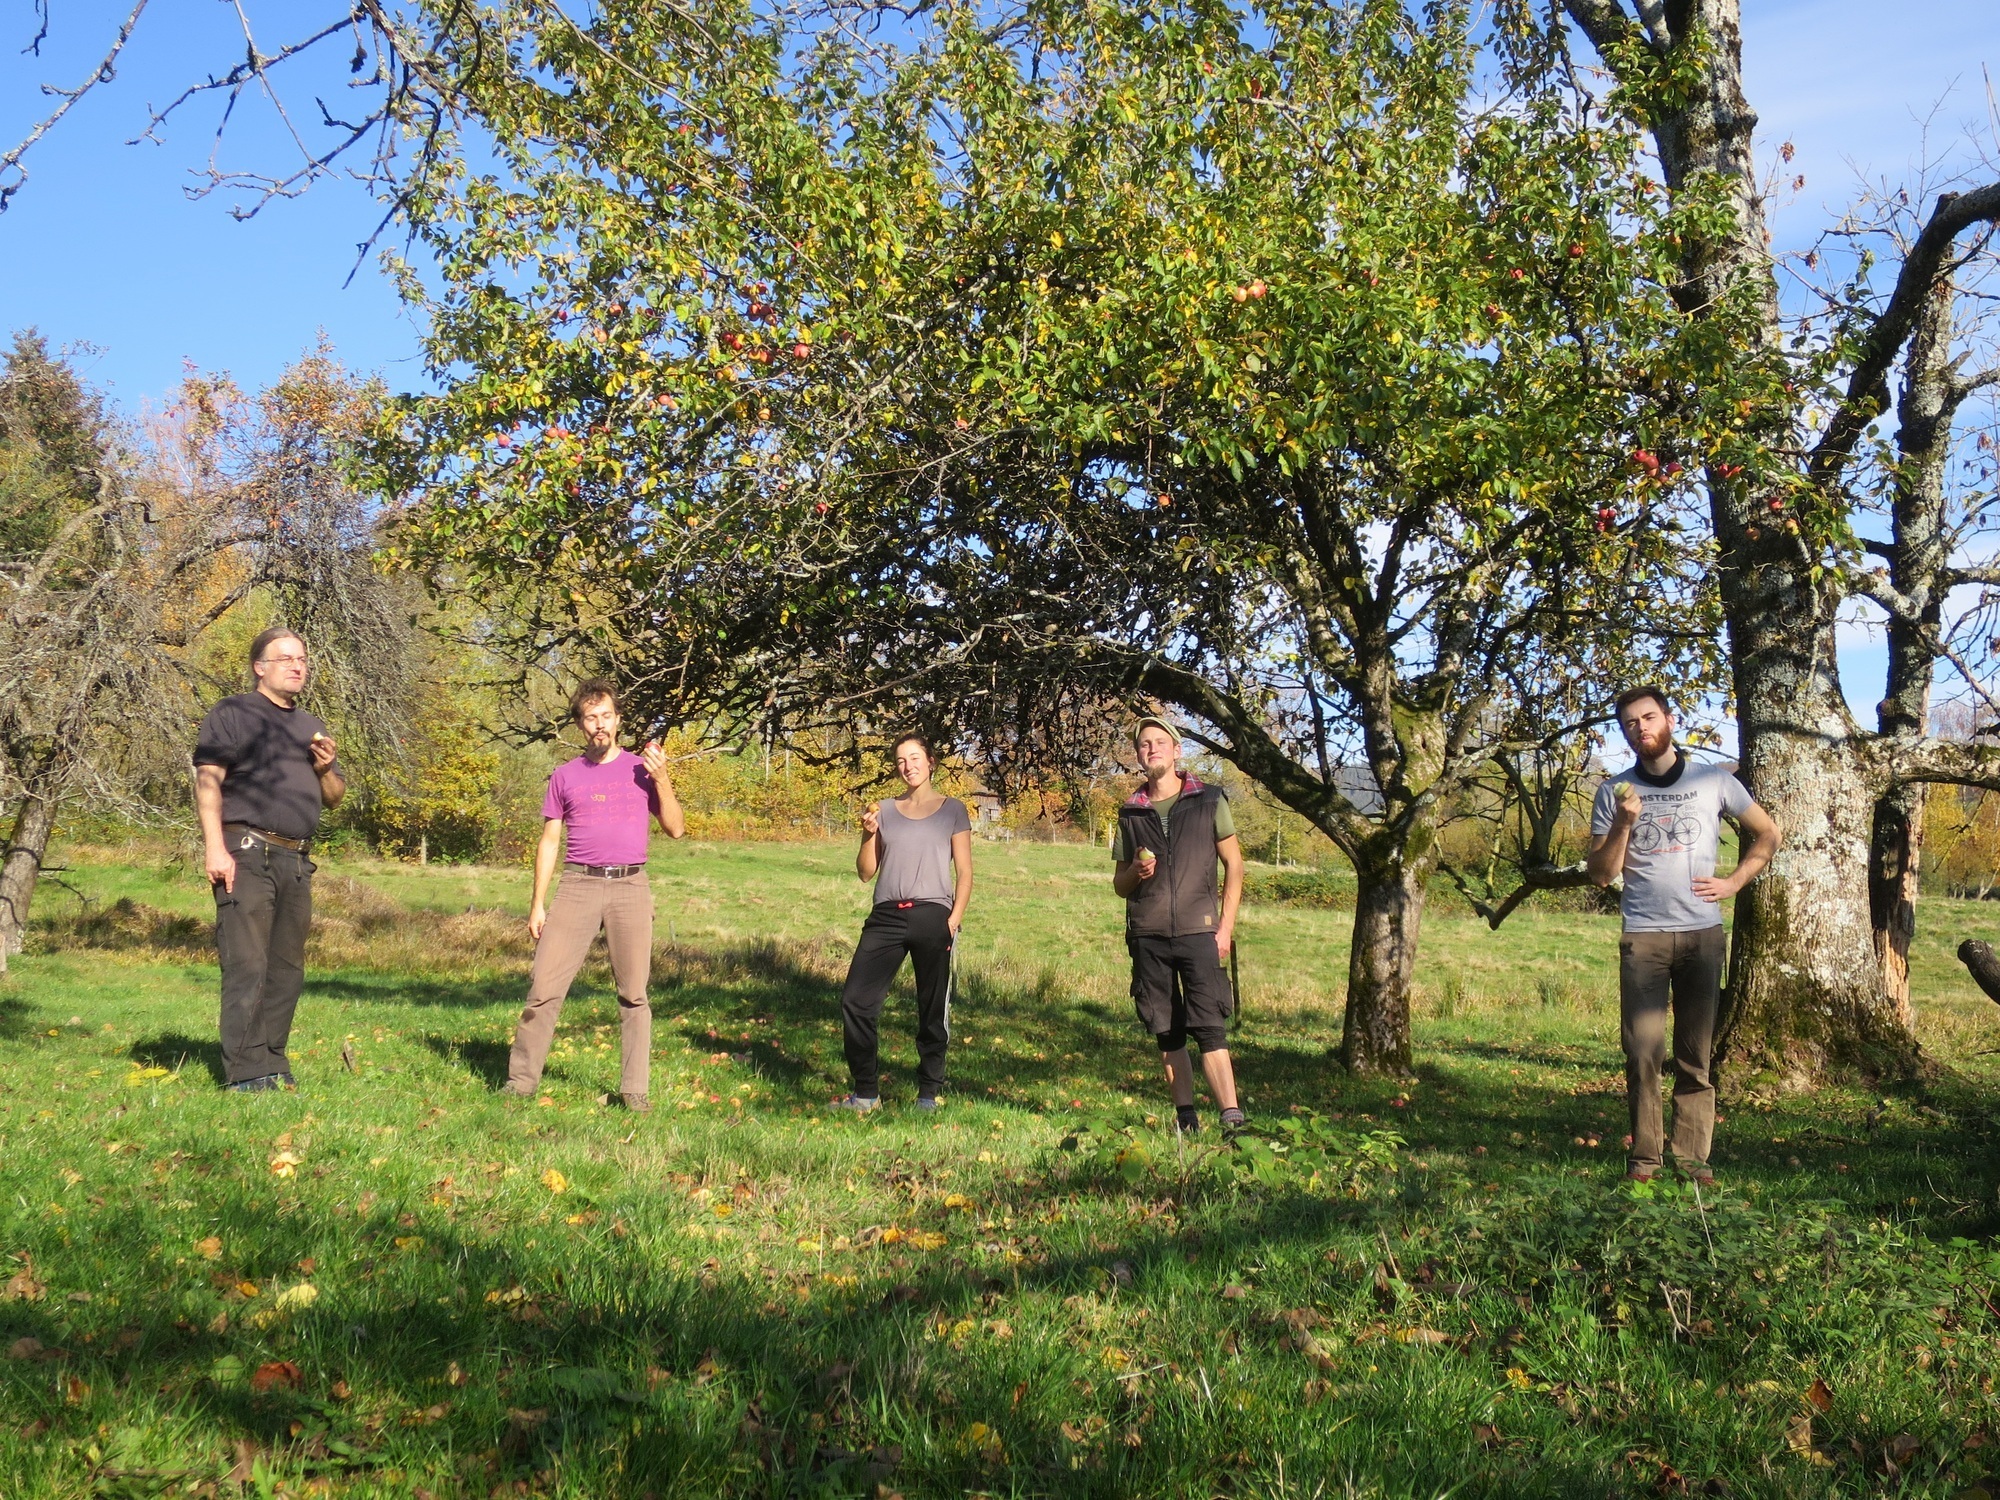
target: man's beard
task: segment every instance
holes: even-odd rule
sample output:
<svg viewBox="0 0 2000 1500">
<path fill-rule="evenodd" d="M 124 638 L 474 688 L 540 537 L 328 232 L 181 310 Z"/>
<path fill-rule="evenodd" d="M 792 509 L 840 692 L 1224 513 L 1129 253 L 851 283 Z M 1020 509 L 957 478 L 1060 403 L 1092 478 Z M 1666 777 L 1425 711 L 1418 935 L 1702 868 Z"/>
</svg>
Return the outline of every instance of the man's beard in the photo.
<svg viewBox="0 0 2000 1500">
<path fill-rule="evenodd" d="M 1639 753 L 1642 759 L 1652 759 L 1666 755 L 1672 748 L 1671 731 L 1663 729 L 1656 738 L 1647 738 L 1642 735 Z"/>
</svg>

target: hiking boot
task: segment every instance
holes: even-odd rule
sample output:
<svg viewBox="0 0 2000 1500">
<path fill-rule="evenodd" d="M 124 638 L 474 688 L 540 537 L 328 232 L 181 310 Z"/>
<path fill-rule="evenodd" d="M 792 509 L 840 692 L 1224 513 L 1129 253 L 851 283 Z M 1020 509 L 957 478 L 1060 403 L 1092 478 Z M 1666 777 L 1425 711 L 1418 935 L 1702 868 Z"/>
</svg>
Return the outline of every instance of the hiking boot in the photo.
<svg viewBox="0 0 2000 1500">
<path fill-rule="evenodd" d="M 623 1092 L 619 1097 L 625 1109 L 633 1113 L 642 1114 L 651 1112 L 652 1106 L 648 1095 L 644 1093 Z"/>
<path fill-rule="evenodd" d="M 865 1114 L 881 1108 L 881 1100 L 879 1096 L 871 1097 L 863 1097 L 851 1093 L 833 1102 L 832 1108 L 845 1110 L 858 1114 Z"/>
<path fill-rule="evenodd" d="M 1176 1107 L 1175 1131 L 1180 1135 L 1191 1135 L 1198 1134 L 1200 1130 L 1200 1120 L 1198 1111 L 1194 1105 Z"/>
<path fill-rule="evenodd" d="M 940 1100 L 935 1096 L 920 1096 L 916 1101 L 916 1108 L 925 1111 L 937 1111 L 941 1106 Z"/>
<path fill-rule="evenodd" d="M 271 1091 L 281 1087 L 281 1075 L 272 1074 L 238 1081 L 226 1085 L 227 1091 L 249 1093 Z"/>
</svg>

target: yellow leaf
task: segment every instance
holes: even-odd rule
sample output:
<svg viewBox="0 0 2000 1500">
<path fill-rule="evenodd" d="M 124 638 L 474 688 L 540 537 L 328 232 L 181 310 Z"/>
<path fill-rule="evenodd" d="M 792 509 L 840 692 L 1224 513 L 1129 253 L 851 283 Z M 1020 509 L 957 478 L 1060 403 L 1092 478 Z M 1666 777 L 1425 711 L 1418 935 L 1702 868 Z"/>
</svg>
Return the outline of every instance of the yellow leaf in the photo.
<svg viewBox="0 0 2000 1500">
<path fill-rule="evenodd" d="M 291 1312 L 300 1311 L 313 1305 L 320 1295 L 317 1287 L 310 1283 L 301 1283 L 288 1288 L 277 1295 L 274 1305 L 279 1312 Z"/>
<path fill-rule="evenodd" d="M 205 1259 L 214 1260 L 221 1256 L 223 1248 L 222 1241 L 216 1236 L 212 1235 L 195 1242 L 193 1249 Z"/>
<path fill-rule="evenodd" d="M 542 1174 L 540 1180 L 547 1190 L 558 1195 L 568 1189 L 568 1182 L 565 1176 L 554 1168 L 550 1168 Z"/>
<path fill-rule="evenodd" d="M 886 1245 L 898 1243 L 906 1238 L 905 1232 L 898 1228 L 893 1226 L 883 1230 L 878 1242 Z"/>
<path fill-rule="evenodd" d="M 922 1250 L 935 1250 L 943 1247 L 947 1242 L 947 1236 L 940 1232 L 930 1231 L 922 1231 L 909 1234 L 908 1241 L 914 1248 Z"/>
</svg>

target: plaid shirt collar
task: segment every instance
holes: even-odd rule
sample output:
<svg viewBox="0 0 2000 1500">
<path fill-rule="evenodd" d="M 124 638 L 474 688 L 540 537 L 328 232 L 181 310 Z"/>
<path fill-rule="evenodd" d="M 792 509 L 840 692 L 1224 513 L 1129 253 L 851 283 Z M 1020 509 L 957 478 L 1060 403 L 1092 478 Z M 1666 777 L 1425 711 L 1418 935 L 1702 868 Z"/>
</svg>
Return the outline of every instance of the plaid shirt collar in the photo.
<svg viewBox="0 0 2000 1500">
<path fill-rule="evenodd" d="M 1205 784 L 1197 777 L 1190 773 L 1184 773 L 1182 779 L 1182 787 L 1176 798 L 1205 790 Z M 1147 787 L 1142 785 L 1127 801 L 1126 806 L 1139 807 L 1151 807 L 1153 803 Z"/>
</svg>

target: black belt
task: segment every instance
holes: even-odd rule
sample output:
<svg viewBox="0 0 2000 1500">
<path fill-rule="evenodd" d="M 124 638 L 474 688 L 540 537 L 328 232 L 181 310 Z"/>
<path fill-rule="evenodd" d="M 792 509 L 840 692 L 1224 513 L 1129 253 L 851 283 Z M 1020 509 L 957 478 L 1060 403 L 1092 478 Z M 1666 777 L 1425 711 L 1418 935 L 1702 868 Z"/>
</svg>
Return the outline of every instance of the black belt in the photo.
<svg viewBox="0 0 2000 1500">
<path fill-rule="evenodd" d="M 564 869 L 568 871 L 575 871 L 589 876 L 608 879 L 619 879 L 643 872 L 646 867 L 644 861 L 634 864 L 612 865 L 590 865 L 573 862 L 565 862 Z"/>
<path fill-rule="evenodd" d="M 224 824 L 224 832 L 229 833 L 233 830 L 241 834 L 240 848 L 249 849 L 254 841 L 260 841 L 302 854 L 309 850 L 310 839 L 294 839 L 248 825 L 238 824 Z"/>
</svg>

